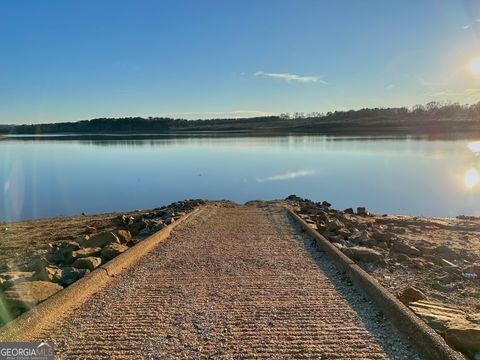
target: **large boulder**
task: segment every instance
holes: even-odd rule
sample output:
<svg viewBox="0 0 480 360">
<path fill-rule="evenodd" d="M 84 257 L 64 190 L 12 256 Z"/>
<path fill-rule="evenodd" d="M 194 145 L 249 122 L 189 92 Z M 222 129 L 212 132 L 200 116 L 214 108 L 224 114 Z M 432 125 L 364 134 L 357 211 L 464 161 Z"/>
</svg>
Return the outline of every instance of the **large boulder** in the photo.
<svg viewBox="0 0 480 360">
<path fill-rule="evenodd" d="M 468 355 L 469 357 L 474 358 L 478 352 L 480 354 L 480 325 L 466 322 L 464 323 L 458 323 L 450 325 L 445 331 L 445 339 L 448 344 Z"/>
<path fill-rule="evenodd" d="M 36 273 L 34 277 L 36 279 L 34 280 L 49 281 L 58 283 L 62 273 L 62 269 L 59 269 L 61 268 L 54 266 L 50 265 L 44 267 L 38 271 Z"/>
<path fill-rule="evenodd" d="M 67 263 L 71 262 L 71 253 L 79 249 L 80 247 L 78 242 L 74 241 L 67 241 L 54 246 L 53 246 L 47 256 L 47 261 L 54 263 Z"/>
<path fill-rule="evenodd" d="M 119 230 L 116 235 L 122 244 L 126 243 L 131 240 L 132 236 L 130 232 L 131 231 L 125 230 Z"/>
<path fill-rule="evenodd" d="M 359 244 L 365 244 L 370 242 L 371 236 L 369 232 L 365 230 L 363 230 L 354 232 L 349 236 L 348 235 L 348 240 L 354 243 Z"/>
<path fill-rule="evenodd" d="M 83 258 L 76 259 L 72 266 L 79 269 L 87 269 L 91 271 L 101 265 L 101 258 L 97 257 L 85 257 Z"/>
<path fill-rule="evenodd" d="M 146 220 L 142 218 L 141 218 L 128 226 L 128 229 L 131 233 L 133 235 L 139 234 L 141 231 L 147 228 L 148 228 L 148 224 Z"/>
<path fill-rule="evenodd" d="M 400 301 L 405 304 L 421 300 L 426 300 L 427 298 L 425 294 L 420 290 L 414 287 L 407 287 L 400 291 L 398 295 Z"/>
<path fill-rule="evenodd" d="M 90 271 L 89 269 L 80 269 L 73 267 L 66 267 L 62 269 L 60 273 L 60 277 L 57 278 L 52 281 L 56 282 L 65 287 L 68 286 L 91 272 Z"/>
<path fill-rule="evenodd" d="M 399 240 L 393 242 L 391 250 L 394 252 L 401 253 L 412 256 L 419 256 L 421 255 L 421 251 L 415 247 L 405 243 Z"/>
<path fill-rule="evenodd" d="M 7 306 L 12 309 L 24 311 L 29 309 L 53 295 L 62 289 L 62 286 L 46 281 L 32 281 L 30 282 L 23 282 L 15 285 L 11 288 L 3 293 Z"/>
<path fill-rule="evenodd" d="M 127 250 L 128 250 L 128 246 L 120 244 L 113 243 L 103 248 L 101 252 L 101 256 L 106 259 L 109 260 L 114 258 Z"/>
<path fill-rule="evenodd" d="M 359 246 L 353 247 L 344 249 L 344 253 L 353 260 L 357 260 L 362 262 L 371 263 L 384 263 L 384 258 L 383 254 L 379 251 L 370 248 Z"/>
<path fill-rule="evenodd" d="M 35 273 L 34 272 L 20 271 L 14 271 L 10 272 L 6 272 L 0 273 L 0 277 L 4 280 L 2 283 L 2 288 L 6 289 L 20 283 L 27 282 L 31 281 Z"/>
<path fill-rule="evenodd" d="M 112 232 L 103 232 L 86 239 L 81 242 L 82 247 L 96 248 L 97 247 L 103 247 L 112 243 L 120 243 L 120 241 L 118 237 Z"/>
<path fill-rule="evenodd" d="M 465 312 L 454 306 L 436 301 L 426 300 L 418 300 L 420 301 L 411 302 L 407 305 L 411 310 L 437 332 L 443 335 L 448 327 L 452 324 L 457 323 L 464 323 L 466 318 Z"/>
<path fill-rule="evenodd" d="M 327 230 L 334 232 L 339 229 L 344 228 L 344 224 L 339 220 L 334 218 L 335 219 L 327 220 L 326 222 Z"/>
<path fill-rule="evenodd" d="M 92 248 L 88 247 L 90 248 L 82 248 L 76 251 L 72 252 L 72 257 L 75 261 L 76 260 L 80 258 L 95 256 L 99 255 L 102 249 L 101 247 L 96 247 Z"/>
</svg>

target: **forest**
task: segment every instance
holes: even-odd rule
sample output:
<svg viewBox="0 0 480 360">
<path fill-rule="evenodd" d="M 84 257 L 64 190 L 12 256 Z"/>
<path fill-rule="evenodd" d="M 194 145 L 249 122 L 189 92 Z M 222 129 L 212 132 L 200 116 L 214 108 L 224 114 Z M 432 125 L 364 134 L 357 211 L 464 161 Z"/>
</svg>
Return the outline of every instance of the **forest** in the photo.
<svg viewBox="0 0 480 360">
<path fill-rule="evenodd" d="M 0 134 L 154 134 L 192 132 L 245 132 L 257 134 L 281 134 L 290 133 L 344 135 L 418 135 L 444 136 L 449 135 L 480 135 L 480 102 L 469 105 L 464 105 L 457 103 L 448 103 L 430 102 L 424 105 L 417 105 L 411 108 L 403 107 L 381 108 L 365 108 L 357 110 L 339 111 L 323 113 L 284 113 L 277 116 L 271 116 L 235 119 L 218 119 L 196 120 L 176 119 L 164 117 L 148 117 L 100 118 L 70 122 L 16 125 L 0 125 Z"/>
</svg>

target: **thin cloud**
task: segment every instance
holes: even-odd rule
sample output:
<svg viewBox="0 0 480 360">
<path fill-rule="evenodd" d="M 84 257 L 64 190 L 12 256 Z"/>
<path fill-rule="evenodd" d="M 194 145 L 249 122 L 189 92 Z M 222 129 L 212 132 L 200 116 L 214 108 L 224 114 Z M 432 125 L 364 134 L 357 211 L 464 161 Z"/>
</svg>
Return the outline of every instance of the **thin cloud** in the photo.
<svg viewBox="0 0 480 360">
<path fill-rule="evenodd" d="M 261 183 L 271 181 L 283 181 L 297 179 L 295 178 L 302 177 L 311 176 L 315 174 L 316 173 L 312 170 L 299 170 L 301 171 L 289 172 L 288 172 L 264 178 L 257 178 L 256 181 Z"/>
<path fill-rule="evenodd" d="M 430 81 L 423 78 L 420 78 L 419 80 L 421 85 L 425 86 L 426 87 L 442 87 L 447 85 L 447 82 L 440 82 Z"/>
<path fill-rule="evenodd" d="M 296 74 L 286 73 L 269 73 L 261 71 L 257 71 L 254 75 L 258 77 L 282 79 L 288 81 L 293 81 L 305 83 L 314 82 L 322 83 L 323 84 L 327 84 L 327 82 L 316 76 L 304 76 Z"/>
<path fill-rule="evenodd" d="M 467 24 L 462 27 L 464 30 L 468 29 L 479 23 L 480 23 L 480 18 L 478 18 L 474 20 L 474 22 Z"/>
<path fill-rule="evenodd" d="M 392 90 L 395 86 L 396 85 L 390 84 L 386 86 L 385 89 L 388 90 Z"/>
</svg>

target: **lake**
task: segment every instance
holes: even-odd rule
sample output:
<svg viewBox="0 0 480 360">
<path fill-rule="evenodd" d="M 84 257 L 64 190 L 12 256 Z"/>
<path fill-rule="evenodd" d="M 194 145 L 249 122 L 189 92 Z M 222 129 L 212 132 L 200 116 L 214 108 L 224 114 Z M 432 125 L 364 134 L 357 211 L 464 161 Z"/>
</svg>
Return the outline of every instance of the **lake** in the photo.
<svg viewBox="0 0 480 360">
<path fill-rule="evenodd" d="M 211 136 L 195 137 L 170 137 L 153 139 L 89 140 L 78 138 L 74 140 L 30 139 L 12 139 L 0 141 L 0 172 L 1 196 L 0 221 L 6 221 L 56 216 L 152 208 L 186 198 L 229 199 L 241 203 L 254 199 L 275 199 L 294 194 L 317 201 L 329 200 L 336 209 L 364 206 L 375 212 L 435 216 L 480 215 L 480 187 L 476 167 L 478 144 L 466 141 L 414 139 L 369 139 L 314 136 L 250 137 L 246 136 L 226 137 Z"/>
</svg>

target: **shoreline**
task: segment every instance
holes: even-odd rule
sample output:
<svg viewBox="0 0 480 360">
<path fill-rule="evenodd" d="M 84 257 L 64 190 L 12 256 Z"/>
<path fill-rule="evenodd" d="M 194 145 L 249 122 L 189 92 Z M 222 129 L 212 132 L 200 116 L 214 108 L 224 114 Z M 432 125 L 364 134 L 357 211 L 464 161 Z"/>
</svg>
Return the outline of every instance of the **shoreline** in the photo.
<svg viewBox="0 0 480 360">
<path fill-rule="evenodd" d="M 476 132 L 467 131 L 455 132 L 425 132 L 425 133 L 402 131 L 357 131 L 355 129 L 344 131 L 314 131 L 296 130 L 280 131 L 270 130 L 265 131 L 259 130 L 242 130 L 210 131 L 206 130 L 190 131 L 172 131 L 156 133 L 134 133 L 130 132 L 126 133 L 119 132 L 105 133 L 45 133 L 29 134 L 13 133 L 5 135 L 0 135 L 0 140 L 18 140 L 29 141 L 53 140 L 58 141 L 81 140 L 135 140 L 168 139 L 209 138 L 261 137 L 315 136 L 343 140 L 449 140 L 453 141 L 460 140 L 476 140 L 480 138 L 480 131 Z"/>
</svg>

